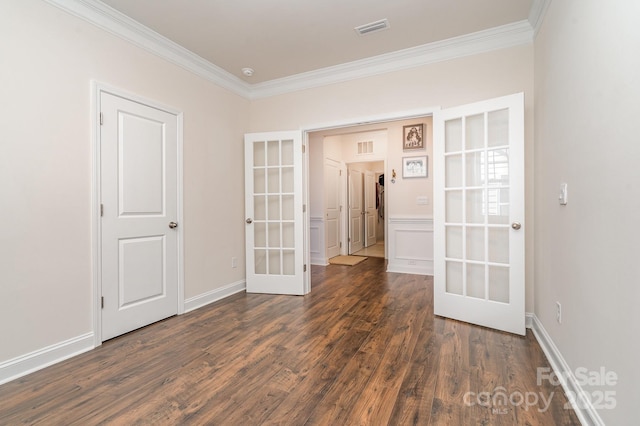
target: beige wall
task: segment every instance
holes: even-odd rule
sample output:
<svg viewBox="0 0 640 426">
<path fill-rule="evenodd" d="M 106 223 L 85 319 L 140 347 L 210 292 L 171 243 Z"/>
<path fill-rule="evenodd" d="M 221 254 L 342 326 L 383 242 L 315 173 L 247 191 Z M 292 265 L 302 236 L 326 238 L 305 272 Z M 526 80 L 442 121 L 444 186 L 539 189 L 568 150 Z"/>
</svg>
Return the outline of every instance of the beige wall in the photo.
<svg viewBox="0 0 640 426">
<path fill-rule="evenodd" d="M 0 147 L 0 189 L 2 230 L 0 234 L 0 362 L 92 331 L 91 206 L 91 183 L 90 80 L 94 79 L 184 111 L 185 298 L 201 294 L 244 278 L 243 173 L 243 133 L 248 130 L 249 102 L 194 75 L 39 0 L 3 0 L 0 15 Z M 241 268 L 231 269 L 230 256 L 239 257 Z"/>
<path fill-rule="evenodd" d="M 296 128 L 313 128 L 322 124 L 366 117 L 383 114 L 440 106 L 444 108 L 519 92 L 525 92 L 525 119 L 526 239 L 526 310 L 533 313 L 533 231 L 534 227 L 533 208 L 533 45 L 527 45 L 443 62 L 430 65 L 272 97 L 253 101 L 251 105 L 251 131 L 266 131 Z M 402 196 L 397 200 L 389 200 L 389 206 L 398 206 L 403 211 L 414 209 L 416 198 Z M 395 168 L 400 177 L 402 152 L 389 153 L 394 159 L 387 164 L 387 169 Z M 390 138 L 389 149 L 400 150 L 400 145 L 394 145 Z M 428 209 L 432 208 L 433 197 L 429 195 L 430 201 Z M 419 178 L 414 185 L 419 185 Z"/>
<path fill-rule="evenodd" d="M 640 399 L 640 369 L 638 365 L 639 342 L 633 332 L 640 321 L 640 263 L 638 259 L 638 243 L 640 236 L 637 225 L 640 214 L 640 148 L 637 118 L 640 114 L 640 50 L 639 3 L 630 1 L 562 0 L 551 4 L 535 44 L 535 83 L 536 95 L 535 118 L 535 309 L 537 315 L 573 371 L 581 367 L 597 372 L 601 366 L 617 373 L 619 380 L 615 387 L 584 386 L 588 392 L 615 391 L 616 410 L 602 409 L 598 412 L 607 425 L 637 424 L 637 404 Z M 559 206 L 558 197 L 560 183 L 568 183 L 568 205 Z M 561 302 L 563 310 L 562 324 L 555 320 L 555 301 Z"/>
</svg>

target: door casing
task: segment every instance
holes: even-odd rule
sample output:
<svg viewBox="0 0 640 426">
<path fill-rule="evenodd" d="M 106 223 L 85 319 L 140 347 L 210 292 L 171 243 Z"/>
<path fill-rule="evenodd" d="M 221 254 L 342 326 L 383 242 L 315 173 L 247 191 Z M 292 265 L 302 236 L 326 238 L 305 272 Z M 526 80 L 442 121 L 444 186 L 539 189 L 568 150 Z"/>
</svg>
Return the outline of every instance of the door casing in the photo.
<svg viewBox="0 0 640 426">
<path fill-rule="evenodd" d="M 176 116 L 178 129 L 177 142 L 177 185 L 178 189 L 177 204 L 177 220 L 180 225 L 177 230 L 178 272 L 178 302 L 177 311 L 179 315 L 184 313 L 184 249 L 183 245 L 184 237 L 183 202 L 183 112 L 154 101 L 112 86 L 95 81 L 91 81 L 91 146 L 92 168 L 91 203 L 92 276 L 93 304 L 92 314 L 93 320 L 94 348 L 102 345 L 102 325 L 101 304 L 102 286 L 101 217 L 101 210 L 100 205 L 102 197 L 101 192 L 100 116 L 101 94 L 108 93 L 165 111 Z"/>
</svg>

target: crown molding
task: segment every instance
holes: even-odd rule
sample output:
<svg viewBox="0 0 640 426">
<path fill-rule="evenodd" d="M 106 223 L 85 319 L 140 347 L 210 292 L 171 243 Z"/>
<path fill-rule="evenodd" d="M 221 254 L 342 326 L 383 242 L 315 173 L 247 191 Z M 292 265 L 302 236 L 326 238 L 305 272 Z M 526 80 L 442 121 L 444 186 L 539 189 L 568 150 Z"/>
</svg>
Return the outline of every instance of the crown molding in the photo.
<svg viewBox="0 0 640 426">
<path fill-rule="evenodd" d="M 88 22 L 141 48 L 181 67 L 226 89 L 246 98 L 250 98 L 250 85 L 210 62 L 118 11 L 99 1 L 93 0 L 43 0 L 46 2 Z"/>
<path fill-rule="evenodd" d="M 251 99 L 258 99 L 282 94 L 351 80 L 430 64 L 510 47 L 532 43 L 533 39 L 533 30 L 528 20 L 518 22 L 440 41 L 347 63 L 256 84 L 251 85 Z"/>
<path fill-rule="evenodd" d="M 282 78 L 254 84 L 247 83 L 194 53 L 105 4 L 97 0 L 44 0 L 44 1 L 92 24 L 135 45 L 247 99 L 259 99 L 292 92 L 430 64 L 510 47 L 532 43 L 534 36 L 533 21 L 539 27 L 546 8 L 551 0 L 534 0 L 529 19 L 465 35 L 402 50 Z"/>
<path fill-rule="evenodd" d="M 528 19 L 532 27 L 534 32 L 533 37 L 535 39 L 543 22 L 544 18 L 552 0 L 533 0 Z"/>
</svg>

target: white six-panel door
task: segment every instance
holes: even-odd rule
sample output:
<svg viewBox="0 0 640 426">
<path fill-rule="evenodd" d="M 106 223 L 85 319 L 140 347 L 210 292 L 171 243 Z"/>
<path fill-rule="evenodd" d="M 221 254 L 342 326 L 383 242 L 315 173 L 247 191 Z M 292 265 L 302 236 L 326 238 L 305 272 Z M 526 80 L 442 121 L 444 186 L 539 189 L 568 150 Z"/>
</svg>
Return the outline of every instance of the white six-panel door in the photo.
<svg viewBox="0 0 640 426">
<path fill-rule="evenodd" d="M 305 293 L 304 277 L 303 236 L 303 215 L 302 136 L 300 131 L 284 132 L 245 134 L 245 220 L 247 292 L 260 293 L 301 295 Z"/>
<path fill-rule="evenodd" d="M 525 334 L 524 286 L 524 97 L 523 93 L 434 112 L 434 312 L 439 315 L 518 334 Z"/>
<path fill-rule="evenodd" d="M 175 114 L 105 92 L 100 92 L 101 125 L 100 130 L 100 171 L 102 215 L 100 219 L 101 239 L 101 290 L 104 303 L 101 320 L 101 339 L 105 340 L 176 314 L 178 310 L 178 174 L 178 119 Z"/>
</svg>

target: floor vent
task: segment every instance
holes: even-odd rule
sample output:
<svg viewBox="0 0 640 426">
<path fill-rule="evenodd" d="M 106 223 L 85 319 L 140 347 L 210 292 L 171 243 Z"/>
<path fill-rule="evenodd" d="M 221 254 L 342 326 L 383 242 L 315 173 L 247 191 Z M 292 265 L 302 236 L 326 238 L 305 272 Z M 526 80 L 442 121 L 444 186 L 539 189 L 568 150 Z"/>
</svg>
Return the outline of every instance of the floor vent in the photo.
<svg viewBox="0 0 640 426">
<path fill-rule="evenodd" d="M 381 20 L 359 26 L 354 28 L 357 33 L 361 35 L 365 35 L 374 32 L 385 30 L 391 28 L 388 21 L 386 18 Z"/>
</svg>

